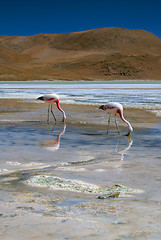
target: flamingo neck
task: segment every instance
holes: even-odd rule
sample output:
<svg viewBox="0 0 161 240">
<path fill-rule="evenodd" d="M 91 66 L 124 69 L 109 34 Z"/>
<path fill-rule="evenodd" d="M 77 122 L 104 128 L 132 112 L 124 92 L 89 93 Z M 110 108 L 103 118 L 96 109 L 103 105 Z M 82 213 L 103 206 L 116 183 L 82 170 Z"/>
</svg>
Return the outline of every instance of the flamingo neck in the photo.
<svg viewBox="0 0 161 240">
<path fill-rule="evenodd" d="M 60 144 L 60 140 L 61 134 L 58 134 L 56 142 L 58 144 Z"/>
<path fill-rule="evenodd" d="M 117 112 L 119 113 L 121 120 L 125 122 L 128 126 L 129 131 L 132 132 L 133 130 L 133 129 L 130 123 L 125 119 L 123 115 L 123 111 L 121 111 L 120 108 Z"/>
<path fill-rule="evenodd" d="M 57 107 L 63 114 L 63 120 L 67 119 L 66 118 L 66 115 L 63 109 L 60 107 L 59 100 L 57 98 L 56 105 L 57 103 Z"/>
<path fill-rule="evenodd" d="M 64 127 L 62 131 L 58 134 L 56 142 L 59 144 L 60 144 L 60 139 L 61 135 L 63 135 L 66 129 L 66 125 L 64 123 Z"/>
</svg>

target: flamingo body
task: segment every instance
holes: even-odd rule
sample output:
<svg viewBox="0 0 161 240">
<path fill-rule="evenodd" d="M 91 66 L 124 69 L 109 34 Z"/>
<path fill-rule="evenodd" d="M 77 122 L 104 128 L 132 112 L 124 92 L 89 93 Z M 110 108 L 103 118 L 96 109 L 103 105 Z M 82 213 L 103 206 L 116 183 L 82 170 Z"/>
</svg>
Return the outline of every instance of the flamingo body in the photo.
<svg viewBox="0 0 161 240">
<path fill-rule="evenodd" d="M 113 114 L 117 114 L 119 110 L 123 112 L 123 108 L 121 104 L 116 102 L 110 102 L 106 104 L 105 103 L 103 110 L 106 110 L 108 113 Z"/>
<path fill-rule="evenodd" d="M 61 121 L 65 122 L 66 118 L 66 116 L 64 110 L 60 107 L 59 98 L 57 94 L 46 94 L 42 96 L 41 96 L 38 98 L 36 99 L 39 100 L 49 103 L 48 112 L 48 117 L 47 121 L 49 121 L 49 110 L 50 110 L 55 120 L 56 123 L 56 119 L 54 114 L 52 110 L 52 104 L 55 103 L 56 103 L 58 110 L 62 112 L 63 114 L 63 120 Z"/>
<path fill-rule="evenodd" d="M 103 105 L 102 105 L 98 108 L 108 112 L 110 114 L 114 114 L 115 116 L 115 122 L 117 127 L 116 116 L 117 112 L 120 116 L 121 120 L 127 124 L 128 126 L 128 131 L 127 135 L 129 136 L 133 130 L 133 129 L 130 123 L 124 118 L 123 113 L 123 107 L 120 103 L 116 102 L 108 102 L 107 104 Z M 109 119 L 108 123 L 110 124 L 110 116 Z"/>
<path fill-rule="evenodd" d="M 45 102 L 49 103 L 53 103 L 57 101 L 58 99 L 59 101 L 59 98 L 57 94 L 47 94 L 45 95 L 44 95 L 38 98 L 39 99 L 44 101 Z M 40 99 L 41 98 L 43 99 Z"/>
</svg>

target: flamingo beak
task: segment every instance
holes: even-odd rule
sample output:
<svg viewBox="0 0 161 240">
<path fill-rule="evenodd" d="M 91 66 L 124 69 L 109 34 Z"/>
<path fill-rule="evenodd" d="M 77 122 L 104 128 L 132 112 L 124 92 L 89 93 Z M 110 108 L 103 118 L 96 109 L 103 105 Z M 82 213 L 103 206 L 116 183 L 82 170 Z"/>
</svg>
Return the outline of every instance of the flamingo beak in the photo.
<svg viewBox="0 0 161 240">
<path fill-rule="evenodd" d="M 39 100 L 43 101 L 43 97 L 41 96 L 42 97 L 38 97 L 37 100 Z"/>
<path fill-rule="evenodd" d="M 102 105 L 98 108 L 104 110 L 104 105 Z"/>
<path fill-rule="evenodd" d="M 131 135 L 131 131 L 127 131 L 129 132 L 124 136 L 130 136 Z"/>
</svg>

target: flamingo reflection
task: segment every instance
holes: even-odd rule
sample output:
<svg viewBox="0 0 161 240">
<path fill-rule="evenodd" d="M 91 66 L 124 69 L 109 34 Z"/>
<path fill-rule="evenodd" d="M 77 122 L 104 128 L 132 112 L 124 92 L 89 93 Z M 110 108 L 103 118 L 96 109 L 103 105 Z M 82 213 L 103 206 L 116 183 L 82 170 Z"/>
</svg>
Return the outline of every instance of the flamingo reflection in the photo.
<svg viewBox="0 0 161 240">
<path fill-rule="evenodd" d="M 123 161 L 124 160 L 124 156 L 125 152 L 127 152 L 131 147 L 133 143 L 133 141 L 129 135 L 128 140 L 128 146 L 124 148 L 120 151 L 117 152 L 120 154 L 120 160 Z M 118 147 L 119 138 L 116 145 L 116 152 L 117 150 L 117 145 Z"/>
<path fill-rule="evenodd" d="M 53 133 L 55 125 L 54 126 L 49 134 L 49 139 L 43 142 L 40 142 L 39 145 L 44 147 L 46 150 L 53 151 L 58 150 L 60 146 L 60 140 L 61 136 L 65 133 L 66 128 L 66 124 L 63 125 L 63 130 L 58 134 L 56 139 L 57 140 L 53 139 Z"/>
</svg>

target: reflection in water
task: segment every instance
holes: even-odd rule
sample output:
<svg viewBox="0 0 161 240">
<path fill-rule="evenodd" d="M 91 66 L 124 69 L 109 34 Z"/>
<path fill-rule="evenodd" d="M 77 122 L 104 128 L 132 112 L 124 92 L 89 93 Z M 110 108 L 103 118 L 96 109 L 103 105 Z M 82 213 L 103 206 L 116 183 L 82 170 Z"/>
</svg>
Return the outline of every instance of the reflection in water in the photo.
<svg viewBox="0 0 161 240">
<path fill-rule="evenodd" d="M 125 152 L 127 152 L 131 147 L 133 143 L 133 141 L 131 137 L 129 135 L 127 139 L 128 139 L 128 145 L 119 151 L 119 149 L 118 151 L 120 137 L 118 135 L 117 141 L 115 147 L 115 152 L 119 153 L 120 155 L 120 159 L 119 160 L 123 161 L 124 160 L 124 156 Z M 108 142 L 108 147 L 110 145 Z"/>
<path fill-rule="evenodd" d="M 123 164 L 124 156 L 126 152 L 130 149 L 133 143 L 133 141 L 129 135 L 128 138 L 128 142 L 127 147 L 125 143 L 123 144 L 124 148 L 118 150 L 119 147 L 120 149 L 119 142 L 119 138 L 121 137 L 118 137 L 116 142 L 114 144 L 114 139 L 110 139 L 111 141 L 111 143 L 108 142 L 108 145 L 105 144 L 103 148 L 104 149 L 102 152 L 99 146 L 99 152 L 96 146 L 94 146 L 93 150 L 92 150 L 89 155 L 89 147 L 85 148 L 79 152 L 80 156 L 79 160 L 77 162 L 74 158 L 74 161 L 69 161 L 64 165 L 65 169 L 67 166 L 77 167 L 75 166 L 87 166 L 96 164 L 97 166 L 98 167 L 98 163 L 100 165 L 98 170 L 98 168 L 97 168 L 97 171 L 102 171 L 101 164 L 103 164 L 105 163 L 104 167 L 107 166 L 113 167 L 116 168 L 120 168 Z M 114 145 L 114 149 L 109 149 L 113 147 Z M 61 168 L 63 168 L 63 165 L 61 165 Z M 126 139 L 122 138 L 123 141 Z M 108 149 L 105 147 L 108 146 Z M 96 153 L 95 151 L 96 149 Z M 119 158 L 118 156 L 119 154 Z"/>
<path fill-rule="evenodd" d="M 161 133 L 158 124 L 156 128 L 148 127 L 150 128 L 137 129 L 137 134 L 132 135 L 135 144 L 133 144 L 131 139 L 124 136 L 113 136 L 108 138 L 109 144 L 109 150 L 107 143 L 107 136 L 102 129 L 97 129 L 93 135 L 93 128 L 69 126 L 61 140 L 65 141 L 65 146 L 54 152 L 47 151 L 42 147 L 36 145 L 34 140 L 45 137 L 42 141 L 56 139 L 58 134 L 57 130 L 63 130 L 63 125 L 51 131 L 52 126 L 49 123 L 50 137 L 48 135 L 46 124 L 36 124 L 24 122 L 20 124 L 0 124 L 0 128 L 1 136 L 0 140 L 1 150 L 1 169 L 8 168 L 14 171 L 1 172 L 0 192 L 1 196 L 0 207 L 1 231 L 0 233 L 1 239 L 22 239 L 22 231 L 26 237 L 24 240 L 31 239 L 37 239 L 41 240 L 58 239 L 84 239 L 85 237 L 89 240 L 106 239 L 127 239 L 132 240 L 140 239 L 144 240 L 151 239 L 159 240 L 161 235 L 160 222 L 160 202 L 161 198 L 160 177 L 160 137 Z M 80 180 L 86 183 L 97 185 L 104 189 L 108 189 L 116 185 L 123 185 L 133 189 L 140 189 L 145 192 L 140 195 L 132 194 L 120 194 L 117 199 L 97 199 L 98 194 L 78 193 L 66 191 L 58 191 L 47 188 L 28 186 L 24 180 L 30 179 L 36 175 L 58 177 L 64 179 Z M 19 162 L 20 164 L 10 168 L 5 163 L 10 161 Z M 17 232 L 16 225 L 19 228 Z"/>
<path fill-rule="evenodd" d="M 121 156 L 120 160 L 123 161 L 124 160 L 124 156 L 125 152 L 129 150 L 131 147 L 133 143 L 133 139 L 132 141 L 131 137 L 128 137 L 128 146 L 124 148 L 120 151 L 118 152 Z"/>
<path fill-rule="evenodd" d="M 66 128 L 66 124 L 62 125 L 64 126 L 62 131 L 58 134 L 56 139 L 57 140 L 53 139 L 53 133 L 55 125 L 54 126 L 51 130 L 49 133 L 48 131 L 49 139 L 43 142 L 40 142 L 39 145 L 44 147 L 46 150 L 53 151 L 58 150 L 60 146 L 60 142 L 61 134 L 62 136 L 65 132 Z"/>
</svg>

